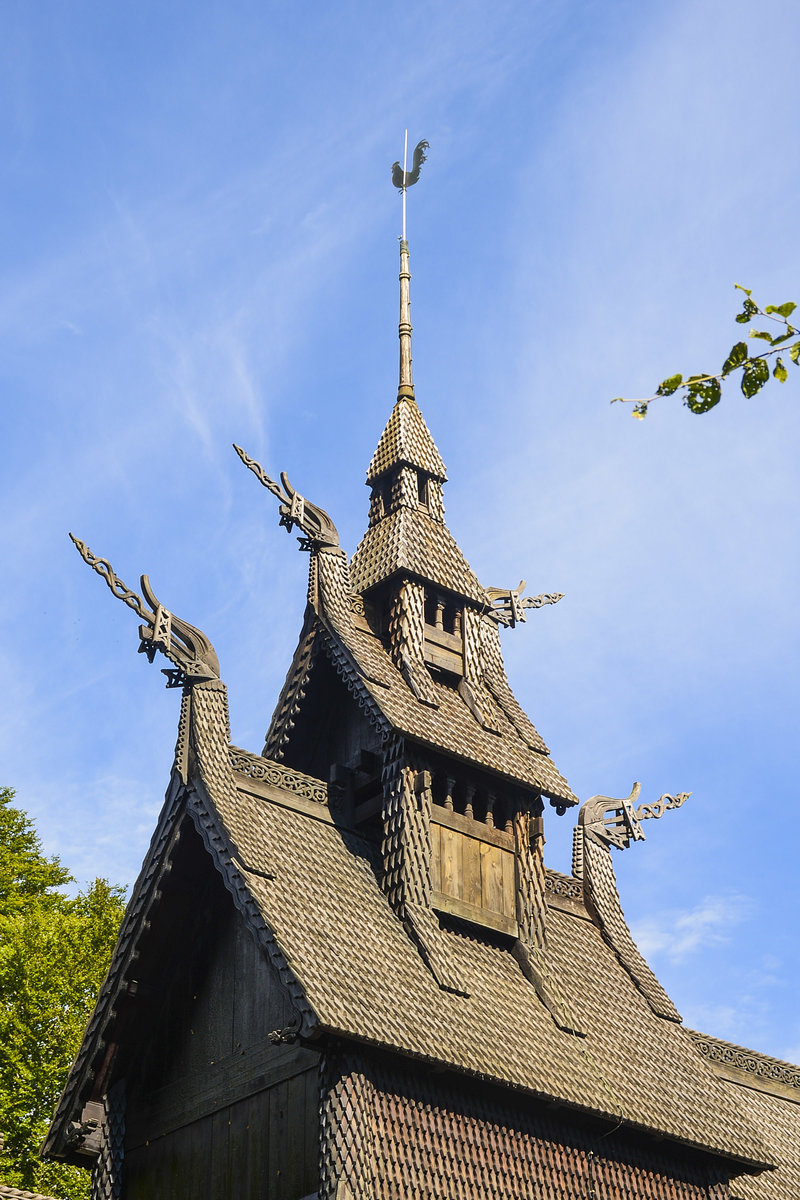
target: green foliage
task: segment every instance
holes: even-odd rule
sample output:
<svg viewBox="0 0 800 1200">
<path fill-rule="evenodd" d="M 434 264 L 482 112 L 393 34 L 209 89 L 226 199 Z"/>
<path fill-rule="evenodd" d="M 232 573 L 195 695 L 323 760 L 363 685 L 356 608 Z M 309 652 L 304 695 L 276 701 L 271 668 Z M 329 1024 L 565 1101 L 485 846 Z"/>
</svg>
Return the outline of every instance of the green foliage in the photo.
<svg viewBox="0 0 800 1200">
<path fill-rule="evenodd" d="M 759 311 L 757 305 L 750 299 L 748 293 L 748 298 L 745 299 L 742 312 L 736 315 L 735 322 L 742 323 L 748 323 L 753 315 Z"/>
<path fill-rule="evenodd" d="M 800 336 L 800 329 L 792 325 L 789 320 L 797 307 L 796 302 L 788 301 L 778 305 L 767 305 L 763 310 L 752 300 L 752 291 L 736 283 L 735 287 L 745 294 L 742 311 L 735 316 L 736 323 L 747 325 L 756 314 L 778 323 L 779 331 L 773 334 L 768 330 L 749 330 L 749 338 L 766 342 L 769 348 L 751 356 L 746 342 L 740 340 L 734 344 L 726 358 L 719 373 L 694 375 L 686 378 L 679 372 L 663 380 L 651 397 L 633 400 L 618 397 L 611 401 L 633 404 L 632 415 L 640 421 L 646 417 L 651 403 L 658 397 L 672 395 L 680 390 L 683 394 L 683 403 L 695 414 L 707 413 L 721 401 L 723 381 L 734 372 L 742 370 L 740 384 L 742 393 L 749 398 L 757 394 L 770 379 L 769 359 L 778 352 L 778 348 L 790 339 Z M 782 383 L 788 379 L 788 372 L 782 360 L 778 356 L 771 376 Z M 791 362 L 800 365 L 800 339 L 786 347 Z"/>
<path fill-rule="evenodd" d="M 726 376 L 741 365 L 748 357 L 748 349 L 746 343 L 742 342 L 738 342 L 732 348 L 722 367 L 722 375 Z"/>
<path fill-rule="evenodd" d="M 99 879 L 72 898 L 58 889 L 74 881 L 56 857 L 45 857 L 32 822 L 24 812 L 12 806 L 13 791 L 0 788 L 0 1127 L 5 1143 L 0 1155 L 0 1181 L 9 1185 L 74 1200 L 85 1200 L 89 1195 L 89 1175 L 81 1168 L 42 1162 L 37 1156 L 111 956 L 124 907 L 124 891 Z"/>
<path fill-rule="evenodd" d="M 657 390 L 656 395 L 669 395 L 674 393 L 683 382 L 683 376 L 680 374 L 676 374 L 662 381 Z"/>
<path fill-rule="evenodd" d="M 703 413 L 708 411 L 718 403 L 721 398 L 721 387 L 719 381 L 716 377 L 700 376 L 692 376 L 687 382 L 687 387 L 685 403 L 693 413 Z"/>
<path fill-rule="evenodd" d="M 746 361 L 741 381 L 741 389 L 746 398 L 757 394 L 768 380 L 770 375 L 769 366 L 763 357 L 757 357 Z"/>
</svg>

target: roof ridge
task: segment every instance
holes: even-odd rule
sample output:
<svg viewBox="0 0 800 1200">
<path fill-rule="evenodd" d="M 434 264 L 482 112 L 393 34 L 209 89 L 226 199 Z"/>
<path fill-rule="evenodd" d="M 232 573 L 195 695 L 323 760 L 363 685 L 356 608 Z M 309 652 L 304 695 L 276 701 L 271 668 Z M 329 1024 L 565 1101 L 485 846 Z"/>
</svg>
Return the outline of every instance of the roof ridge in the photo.
<svg viewBox="0 0 800 1200">
<path fill-rule="evenodd" d="M 700 1054 L 709 1061 L 716 1062 L 753 1074 L 763 1079 L 779 1083 L 800 1090 L 800 1065 L 776 1058 L 766 1054 L 684 1026 L 686 1031 L 695 1043 Z M 769 1067 L 769 1071 L 764 1070 L 765 1065 Z"/>
</svg>

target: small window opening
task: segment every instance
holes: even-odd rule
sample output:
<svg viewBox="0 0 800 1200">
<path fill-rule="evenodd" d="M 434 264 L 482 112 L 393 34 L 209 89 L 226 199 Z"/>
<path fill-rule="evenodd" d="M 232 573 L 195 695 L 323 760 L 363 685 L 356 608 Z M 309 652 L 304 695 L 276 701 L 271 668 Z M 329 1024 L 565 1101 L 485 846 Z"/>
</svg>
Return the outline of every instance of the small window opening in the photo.
<svg viewBox="0 0 800 1200">
<path fill-rule="evenodd" d="M 417 479 L 418 501 L 420 505 L 427 507 L 429 503 L 429 499 L 428 478 L 420 472 L 417 472 Z"/>
<path fill-rule="evenodd" d="M 426 589 L 425 600 L 424 618 L 426 624 L 444 632 L 460 637 L 462 633 L 462 607 L 453 599 L 449 599 L 441 594 Z"/>
</svg>

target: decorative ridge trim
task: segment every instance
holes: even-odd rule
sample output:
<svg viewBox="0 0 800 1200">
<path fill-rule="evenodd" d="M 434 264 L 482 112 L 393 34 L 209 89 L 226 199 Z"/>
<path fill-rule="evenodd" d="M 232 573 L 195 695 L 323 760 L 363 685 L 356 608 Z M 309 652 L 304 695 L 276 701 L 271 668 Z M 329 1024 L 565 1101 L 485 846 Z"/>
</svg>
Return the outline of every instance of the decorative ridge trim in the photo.
<svg viewBox="0 0 800 1200">
<path fill-rule="evenodd" d="M 381 734 L 385 739 L 391 732 L 390 723 L 380 706 L 369 685 L 370 681 L 361 673 L 356 655 L 345 644 L 338 631 L 331 628 L 320 620 L 321 642 L 334 668 L 369 721 Z"/>
<path fill-rule="evenodd" d="M 564 898 L 573 899 L 583 902 L 583 881 L 547 868 L 545 875 L 545 891 L 555 896 Z"/>
<path fill-rule="evenodd" d="M 237 773 L 251 779 L 260 780 L 273 785 L 283 790 L 321 804 L 328 804 L 328 785 L 323 781 L 287 767 L 272 759 L 232 746 L 230 746 L 230 760 L 232 769 Z"/>
<path fill-rule="evenodd" d="M 760 1079 L 780 1084 L 800 1091 L 800 1066 L 781 1060 L 760 1053 L 688 1028 L 684 1027 L 701 1055 L 710 1062 L 716 1062 L 753 1075 Z"/>
</svg>

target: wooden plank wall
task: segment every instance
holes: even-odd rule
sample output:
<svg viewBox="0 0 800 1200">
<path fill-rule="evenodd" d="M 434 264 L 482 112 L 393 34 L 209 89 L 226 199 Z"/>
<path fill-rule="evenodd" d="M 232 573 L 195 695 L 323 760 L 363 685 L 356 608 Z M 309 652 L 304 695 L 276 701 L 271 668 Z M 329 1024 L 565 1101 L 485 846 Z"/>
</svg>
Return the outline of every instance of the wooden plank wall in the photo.
<svg viewBox="0 0 800 1200">
<path fill-rule="evenodd" d="M 501 831 L 488 829 L 460 815 L 436 811 L 431 823 L 432 855 L 432 885 L 434 906 L 470 920 L 477 921 L 513 935 L 516 930 L 515 865 L 510 836 Z"/>
<path fill-rule="evenodd" d="M 201 906 L 201 946 L 187 929 L 183 945 L 175 943 L 173 963 L 164 965 L 172 978 L 164 993 L 152 1033 L 159 1050 L 137 1082 L 134 1070 L 126 1109 L 125 1200 L 235 1198 L 239 1200 L 298 1200 L 316 1191 L 318 1184 L 319 1054 L 298 1045 L 272 1045 L 267 1034 L 290 1023 L 293 1013 L 286 991 L 254 942 L 223 886 L 211 883 L 212 907 Z"/>
</svg>

